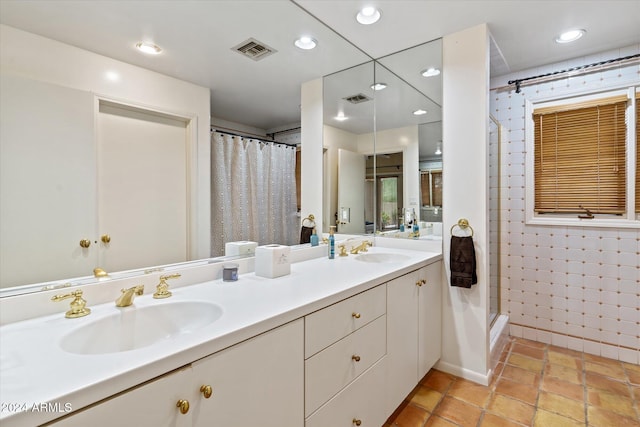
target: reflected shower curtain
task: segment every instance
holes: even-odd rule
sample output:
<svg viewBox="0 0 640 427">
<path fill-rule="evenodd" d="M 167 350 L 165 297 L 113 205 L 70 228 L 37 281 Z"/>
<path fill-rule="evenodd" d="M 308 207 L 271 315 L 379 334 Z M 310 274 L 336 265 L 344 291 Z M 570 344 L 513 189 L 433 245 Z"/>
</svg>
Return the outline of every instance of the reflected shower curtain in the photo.
<svg viewBox="0 0 640 427">
<path fill-rule="evenodd" d="M 253 139 L 213 132 L 211 138 L 211 219 L 212 223 L 211 256 L 219 256 L 224 255 L 225 242 L 245 240 L 256 241 L 261 245 L 275 243 L 290 245 L 297 243 L 299 222 L 297 215 L 295 167 L 296 148 L 284 145 L 269 143 Z"/>
</svg>

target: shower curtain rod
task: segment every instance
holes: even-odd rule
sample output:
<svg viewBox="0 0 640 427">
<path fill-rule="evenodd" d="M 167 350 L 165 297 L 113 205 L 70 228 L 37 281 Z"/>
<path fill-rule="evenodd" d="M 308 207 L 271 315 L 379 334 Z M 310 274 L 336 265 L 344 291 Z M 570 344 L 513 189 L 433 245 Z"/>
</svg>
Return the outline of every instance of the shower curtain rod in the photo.
<svg viewBox="0 0 640 427">
<path fill-rule="evenodd" d="M 594 67 L 601 66 L 609 65 L 617 62 L 630 61 L 635 59 L 640 58 L 640 54 L 636 54 L 618 58 L 575 67 L 567 69 L 548 73 L 519 79 L 509 80 L 508 85 L 516 85 L 516 93 L 520 93 L 522 83 L 554 76 L 559 76 L 559 75 L 576 71 L 580 71 Z"/>
<path fill-rule="evenodd" d="M 288 147 L 296 148 L 297 146 L 294 144 L 289 144 L 281 142 L 270 140 L 263 139 L 263 137 L 259 137 L 255 135 L 247 134 L 243 134 L 220 129 L 212 126 L 210 129 L 211 132 L 216 132 L 225 134 L 233 136 L 237 136 L 243 138 L 248 138 L 257 140 L 264 143 L 270 143 L 280 145 L 284 145 Z"/>
</svg>

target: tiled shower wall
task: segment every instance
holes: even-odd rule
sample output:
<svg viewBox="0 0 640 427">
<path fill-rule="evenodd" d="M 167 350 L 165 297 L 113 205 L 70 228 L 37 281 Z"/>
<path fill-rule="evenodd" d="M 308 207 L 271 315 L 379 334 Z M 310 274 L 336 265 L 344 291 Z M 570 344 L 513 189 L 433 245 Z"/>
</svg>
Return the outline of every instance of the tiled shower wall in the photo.
<svg viewBox="0 0 640 427">
<path fill-rule="evenodd" d="M 506 129 L 501 148 L 500 189 L 491 188 L 490 194 L 499 194 L 501 205 L 500 231 L 501 235 L 501 311 L 509 315 L 511 335 L 638 364 L 640 360 L 640 230 L 636 228 L 596 228 L 590 227 L 525 225 L 525 100 L 586 94 L 622 84 L 640 85 L 640 65 L 636 63 L 523 87 L 518 95 L 513 87 L 506 87 L 508 80 L 536 75 L 640 53 L 640 44 L 629 47 L 551 65 L 493 79 L 491 83 L 490 112 Z"/>
</svg>

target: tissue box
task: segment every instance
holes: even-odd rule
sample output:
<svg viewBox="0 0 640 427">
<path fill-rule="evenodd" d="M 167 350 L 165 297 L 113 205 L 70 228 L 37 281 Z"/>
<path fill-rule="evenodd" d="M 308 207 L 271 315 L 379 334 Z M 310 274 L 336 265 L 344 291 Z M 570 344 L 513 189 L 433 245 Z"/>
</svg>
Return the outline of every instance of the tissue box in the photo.
<svg viewBox="0 0 640 427">
<path fill-rule="evenodd" d="M 255 275 L 268 278 L 274 278 L 290 274 L 290 246 L 273 244 L 271 245 L 258 246 L 255 250 Z"/>
<path fill-rule="evenodd" d="M 251 255 L 255 254 L 255 250 L 258 245 L 256 242 L 248 241 L 238 241 L 234 242 L 227 242 L 225 245 L 225 256 Z"/>
</svg>

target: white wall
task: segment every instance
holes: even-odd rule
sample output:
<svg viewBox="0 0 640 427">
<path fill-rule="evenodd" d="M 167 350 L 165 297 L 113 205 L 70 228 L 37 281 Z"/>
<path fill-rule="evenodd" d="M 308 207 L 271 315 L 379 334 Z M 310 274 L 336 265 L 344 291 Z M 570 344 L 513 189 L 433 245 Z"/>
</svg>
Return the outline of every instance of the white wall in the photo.
<svg viewBox="0 0 640 427">
<path fill-rule="evenodd" d="M 484 24 L 443 37 L 443 143 L 445 147 L 443 158 L 443 185 L 445 189 L 443 196 L 443 228 L 446 234 L 443 238 L 443 254 L 446 267 L 446 282 L 443 294 L 443 309 L 442 356 L 437 368 L 482 383 L 487 383 L 489 342 L 487 315 L 488 311 L 488 155 L 489 34 Z M 466 218 L 473 228 L 476 254 L 478 283 L 470 289 L 449 286 L 450 280 L 449 260 L 450 251 L 449 228 L 461 218 Z"/>
<path fill-rule="evenodd" d="M 301 90 L 301 135 L 302 141 L 301 164 L 301 213 L 303 218 L 311 214 L 315 216 L 317 224 L 323 224 L 323 182 L 322 178 L 323 168 L 323 80 L 320 78 L 303 84 Z"/>
<path fill-rule="evenodd" d="M 190 246 L 193 258 L 209 257 L 210 215 L 210 152 L 209 139 L 210 95 L 209 89 L 128 64 L 49 39 L 0 24 L 0 73 L 19 76 L 88 92 L 122 102 L 177 115 L 192 118 L 195 124 L 194 129 L 197 148 L 191 154 L 191 183 L 195 196 L 190 207 L 191 234 L 193 238 Z M 108 78 L 109 73 L 117 74 L 117 79 Z"/>
<path fill-rule="evenodd" d="M 525 217 L 525 102 L 553 97 L 584 94 L 625 85 L 639 85 L 638 65 L 634 64 L 522 87 L 521 93 L 517 94 L 512 86 L 491 90 L 491 112 L 506 129 L 502 147 L 501 232 L 502 245 L 501 292 L 502 311 L 510 316 L 510 335 L 525 338 L 632 363 L 640 363 L 640 255 L 640 229 L 526 225 Z M 506 86 L 506 81 L 640 53 L 640 44 L 624 48 L 500 77 L 491 82 L 494 87 Z"/>
</svg>

